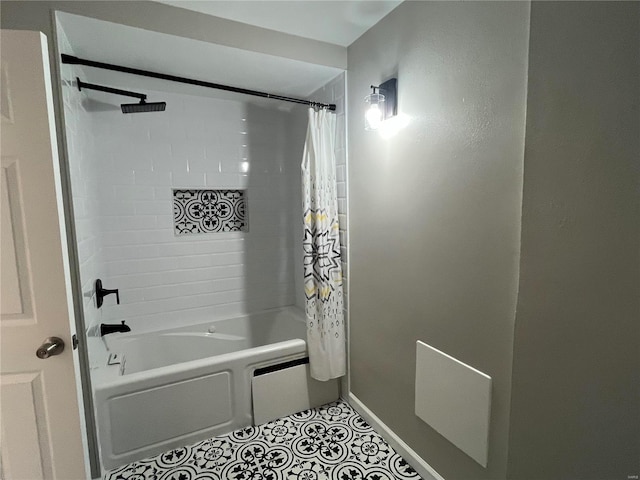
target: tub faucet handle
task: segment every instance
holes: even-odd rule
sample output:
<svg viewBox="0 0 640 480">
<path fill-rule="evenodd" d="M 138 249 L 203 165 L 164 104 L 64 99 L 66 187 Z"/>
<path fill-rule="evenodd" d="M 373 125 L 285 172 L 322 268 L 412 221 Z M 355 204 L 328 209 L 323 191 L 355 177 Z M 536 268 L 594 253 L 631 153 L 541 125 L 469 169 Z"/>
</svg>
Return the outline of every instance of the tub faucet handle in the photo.
<svg viewBox="0 0 640 480">
<path fill-rule="evenodd" d="M 120 304 L 119 295 L 119 289 L 107 289 L 103 288 L 101 279 L 97 279 L 95 283 L 96 303 L 98 309 L 102 306 L 104 296 L 115 293 L 116 299 L 117 304 Z"/>
</svg>

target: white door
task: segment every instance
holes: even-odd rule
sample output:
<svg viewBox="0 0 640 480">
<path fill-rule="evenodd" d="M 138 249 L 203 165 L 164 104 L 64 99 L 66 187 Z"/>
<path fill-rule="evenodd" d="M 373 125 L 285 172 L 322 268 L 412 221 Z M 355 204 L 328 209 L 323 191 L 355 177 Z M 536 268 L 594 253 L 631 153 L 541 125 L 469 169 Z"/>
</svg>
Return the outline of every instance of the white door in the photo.
<svg viewBox="0 0 640 480">
<path fill-rule="evenodd" d="M 71 338 L 72 334 L 68 268 L 61 201 L 57 149 L 46 37 L 39 32 L 3 31 L 1 35 L 0 105 L 1 109 L 1 235 L 0 263 L 1 267 L 0 300 L 0 458 L 0 479 L 86 479 L 83 442 Z M 65 343 L 64 352 L 46 359 L 37 358 L 36 352 L 46 337 L 59 336 Z"/>
</svg>

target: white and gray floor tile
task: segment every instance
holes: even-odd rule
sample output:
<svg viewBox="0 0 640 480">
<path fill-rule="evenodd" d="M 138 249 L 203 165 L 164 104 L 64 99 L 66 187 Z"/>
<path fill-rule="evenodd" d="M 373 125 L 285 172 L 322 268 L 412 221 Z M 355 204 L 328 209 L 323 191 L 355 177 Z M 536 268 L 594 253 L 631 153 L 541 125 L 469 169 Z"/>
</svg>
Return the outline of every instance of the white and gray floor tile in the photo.
<svg viewBox="0 0 640 480">
<path fill-rule="evenodd" d="M 155 457 L 125 465 L 106 474 L 105 480 L 396 480 L 421 480 L 414 469 L 398 454 L 345 402 L 339 401 L 321 407 L 305 411 L 267 423 L 258 427 L 250 427 L 216 437 L 185 447 L 172 450 Z"/>
</svg>

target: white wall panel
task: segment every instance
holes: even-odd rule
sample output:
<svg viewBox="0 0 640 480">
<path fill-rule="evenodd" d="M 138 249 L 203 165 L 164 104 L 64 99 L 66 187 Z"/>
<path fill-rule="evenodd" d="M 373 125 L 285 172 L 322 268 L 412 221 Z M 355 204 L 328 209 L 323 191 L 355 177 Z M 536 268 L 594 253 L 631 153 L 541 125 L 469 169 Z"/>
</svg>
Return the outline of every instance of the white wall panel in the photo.
<svg viewBox="0 0 640 480">
<path fill-rule="evenodd" d="M 492 378 L 491 377 L 418 340 L 417 345 L 416 364 L 415 413 L 424 421 L 455 445 L 483 466 L 487 467 Z"/>
</svg>

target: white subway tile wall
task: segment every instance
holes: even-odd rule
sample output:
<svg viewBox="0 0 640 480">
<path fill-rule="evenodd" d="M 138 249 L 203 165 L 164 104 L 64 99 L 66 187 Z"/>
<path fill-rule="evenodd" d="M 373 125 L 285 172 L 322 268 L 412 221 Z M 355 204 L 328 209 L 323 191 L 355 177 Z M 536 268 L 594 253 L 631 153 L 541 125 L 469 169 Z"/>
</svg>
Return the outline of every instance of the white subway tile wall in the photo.
<svg viewBox="0 0 640 480">
<path fill-rule="evenodd" d="M 86 329 L 90 335 L 96 335 L 98 323 L 126 320 L 134 330 L 141 331 L 235 315 L 296 303 L 303 306 L 300 167 L 306 130 L 306 107 L 281 110 L 276 102 L 271 108 L 238 101 L 147 91 L 150 101 L 166 100 L 166 112 L 123 115 L 118 107 L 123 98 L 80 93 L 74 85 L 75 77 L 84 75 L 79 67 L 62 65 L 65 114 Z M 247 190 L 249 231 L 177 237 L 173 229 L 172 192 L 174 188 L 226 188 Z M 348 296 L 346 228 L 347 216 L 344 73 L 310 96 L 316 100 L 338 104 L 336 149 L 346 314 Z M 121 303 L 118 307 L 113 296 L 106 297 L 102 309 L 95 308 L 94 279 L 101 278 L 106 288 L 119 288 Z M 73 52 L 65 38 L 62 51 Z"/>
<path fill-rule="evenodd" d="M 87 301 L 85 316 L 90 334 L 95 334 L 95 323 L 126 320 L 134 330 L 145 331 L 171 324 L 226 317 L 295 303 L 295 287 L 293 231 L 301 220 L 293 220 L 300 186 L 299 166 L 304 138 L 291 138 L 292 113 L 279 110 L 277 103 L 267 108 L 244 102 L 148 91 L 150 101 L 167 101 L 166 112 L 123 115 L 118 108 L 121 98 L 92 95 L 103 103 L 87 102 L 83 94 L 66 85 L 65 104 L 70 139 L 79 145 L 70 147 L 73 197 L 76 208 L 76 222 L 82 253 L 81 277 L 88 297 L 95 278 L 102 278 L 105 288 L 120 290 L 121 305 L 117 306 L 113 296 L 106 297 L 100 313 Z M 181 236 L 175 236 L 173 225 L 172 188 L 217 188 L 246 189 L 248 207 L 249 231 Z"/>
</svg>

